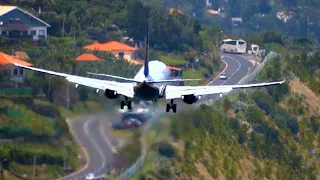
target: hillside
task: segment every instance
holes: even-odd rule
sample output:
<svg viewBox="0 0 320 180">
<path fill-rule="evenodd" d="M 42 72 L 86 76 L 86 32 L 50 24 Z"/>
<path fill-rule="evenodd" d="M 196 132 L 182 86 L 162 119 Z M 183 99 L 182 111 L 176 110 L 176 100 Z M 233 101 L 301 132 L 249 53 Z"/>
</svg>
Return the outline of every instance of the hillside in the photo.
<svg viewBox="0 0 320 180">
<path fill-rule="evenodd" d="M 62 107 L 57 107 L 53 104 L 47 102 L 40 98 L 35 99 L 31 96 L 23 95 L 1 95 L 0 112 L 0 118 L 1 122 L 0 129 L 1 142 L 0 149 L 0 155 L 3 161 L 6 157 L 7 161 L 2 162 L 3 167 L 7 173 L 4 173 L 5 178 L 12 177 L 32 176 L 32 170 L 33 158 L 37 156 L 36 167 L 36 178 L 49 179 L 57 177 L 58 174 L 64 174 L 63 164 L 68 159 L 68 168 L 75 169 L 81 165 L 77 158 L 78 155 L 83 153 L 78 148 L 76 144 L 72 138 L 67 125 L 63 112 L 71 112 L 67 115 L 77 114 L 81 111 L 84 113 L 99 111 L 99 106 L 92 106 L 96 103 L 88 103 L 72 105 L 71 111 L 67 110 Z M 56 151 L 56 147 L 59 147 L 60 151 Z"/>
<path fill-rule="evenodd" d="M 283 54 L 267 64 L 255 81 L 278 80 L 285 77 L 287 82 L 281 86 L 241 91 L 223 98 L 211 106 L 202 105 L 198 110 L 189 110 L 174 116 L 165 118 L 154 126 L 153 130 L 149 134 L 149 140 L 150 146 L 146 162 L 140 171 L 134 179 L 236 179 L 250 179 L 254 178 L 261 179 L 319 179 L 320 168 L 319 157 L 320 135 L 319 137 L 320 119 L 318 112 L 319 104 L 316 100 L 320 97 L 318 92 L 319 84 L 317 73 L 319 68 L 315 63 L 320 57 L 318 52 L 307 54 L 295 52 L 295 56 L 289 49 L 287 54 Z"/>
<path fill-rule="evenodd" d="M 319 19 L 317 18 L 320 14 L 319 8 L 320 4 L 318 0 L 228 0 L 230 1 L 220 0 L 197 1 L 191 0 L 180 1 L 170 0 L 143 0 L 144 2 L 168 8 L 175 8 L 187 15 L 197 17 L 202 23 L 209 24 L 218 24 L 224 32 L 226 34 L 241 37 L 249 35 L 253 33 L 268 31 L 274 31 L 290 37 L 307 37 L 313 40 L 316 39 L 320 42 Z M 237 17 L 242 18 L 242 23 L 239 25 L 232 25 L 232 18 Z M 216 14 L 212 14 L 208 13 L 208 10 L 213 10 L 220 13 Z"/>
</svg>

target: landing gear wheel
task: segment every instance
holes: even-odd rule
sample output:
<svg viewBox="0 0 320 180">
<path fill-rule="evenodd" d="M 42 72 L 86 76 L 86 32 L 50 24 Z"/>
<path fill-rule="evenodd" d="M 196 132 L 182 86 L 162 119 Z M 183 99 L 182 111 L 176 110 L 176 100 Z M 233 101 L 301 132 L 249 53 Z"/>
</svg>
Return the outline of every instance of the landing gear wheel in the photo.
<svg viewBox="0 0 320 180">
<path fill-rule="evenodd" d="M 177 107 L 177 105 L 175 104 L 173 104 L 172 107 L 173 112 L 176 113 Z"/>
<path fill-rule="evenodd" d="M 122 100 L 120 106 L 121 109 L 123 109 L 125 105 L 125 101 Z"/>
<path fill-rule="evenodd" d="M 131 105 L 131 101 L 128 101 L 127 104 L 128 109 L 131 110 L 132 106 Z"/>
<path fill-rule="evenodd" d="M 170 110 L 170 104 L 167 104 L 166 107 L 166 112 L 169 112 Z"/>
<path fill-rule="evenodd" d="M 173 103 L 173 101 L 172 99 L 170 105 L 169 102 L 166 106 L 166 112 L 169 112 L 170 110 L 171 108 L 175 114 L 176 113 L 177 107 L 177 105 Z"/>
<path fill-rule="evenodd" d="M 132 106 L 131 100 L 130 102 L 127 97 L 126 99 L 121 101 L 120 108 L 123 109 L 125 105 L 126 107 L 127 105 L 127 107 L 130 111 Z"/>
</svg>

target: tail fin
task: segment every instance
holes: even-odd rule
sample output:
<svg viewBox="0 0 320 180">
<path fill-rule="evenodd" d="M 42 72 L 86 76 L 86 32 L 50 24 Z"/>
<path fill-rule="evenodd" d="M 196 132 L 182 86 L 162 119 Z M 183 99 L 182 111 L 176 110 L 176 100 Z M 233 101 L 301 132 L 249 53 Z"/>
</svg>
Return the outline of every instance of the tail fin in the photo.
<svg viewBox="0 0 320 180">
<path fill-rule="evenodd" d="M 149 41 L 149 23 L 147 20 L 147 29 L 146 44 L 145 58 L 144 67 L 144 75 L 146 79 L 149 74 L 149 65 L 148 67 L 149 63 L 149 59 L 148 57 L 149 53 L 148 55 Z"/>
</svg>

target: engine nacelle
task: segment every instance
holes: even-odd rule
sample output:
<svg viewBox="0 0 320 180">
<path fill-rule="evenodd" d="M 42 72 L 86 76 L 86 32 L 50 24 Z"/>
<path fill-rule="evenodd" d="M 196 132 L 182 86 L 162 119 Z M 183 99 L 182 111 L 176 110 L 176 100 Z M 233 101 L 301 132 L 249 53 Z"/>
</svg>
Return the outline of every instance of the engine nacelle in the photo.
<svg viewBox="0 0 320 180">
<path fill-rule="evenodd" d="M 118 93 L 112 90 L 106 89 L 105 92 L 105 96 L 110 99 L 114 99 L 118 97 L 119 95 L 120 94 L 116 94 Z"/>
<path fill-rule="evenodd" d="M 201 97 L 201 96 L 187 95 L 183 96 L 182 97 L 183 102 L 184 102 L 188 104 L 192 104 L 198 101 Z"/>
</svg>

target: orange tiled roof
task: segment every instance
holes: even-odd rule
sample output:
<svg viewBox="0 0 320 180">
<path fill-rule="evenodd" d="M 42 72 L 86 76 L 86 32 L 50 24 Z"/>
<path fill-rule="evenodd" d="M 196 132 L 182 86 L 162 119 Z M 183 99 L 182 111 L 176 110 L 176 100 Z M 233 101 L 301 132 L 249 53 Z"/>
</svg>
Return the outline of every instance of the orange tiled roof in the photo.
<svg viewBox="0 0 320 180">
<path fill-rule="evenodd" d="M 168 69 L 172 70 L 181 71 L 183 69 L 171 66 L 167 66 L 168 68 Z"/>
<path fill-rule="evenodd" d="M 29 60 L 30 59 L 26 52 L 21 51 L 17 51 L 15 52 L 14 53 L 15 57 L 18 59 L 25 60 Z"/>
<path fill-rule="evenodd" d="M 26 66 L 31 66 L 33 65 L 25 61 L 19 59 L 14 56 L 11 56 L 6 54 L 2 52 L 0 52 L 0 65 L 7 65 L 15 63 Z"/>
<path fill-rule="evenodd" d="M 179 14 L 183 14 L 183 12 L 181 10 L 173 8 L 170 8 L 169 12 L 170 10 L 170 14 L 172 14 L 174 12 L 178 12 Z"/>
<path fill-rule="evenodd" d="M 219 14 L 219 11 L 212 10 L 208 10 L 206 11 L 210 14 L 214 14 L 213 15 Z"/>
<path fill-rule="evenodd" d="M 77 61 L 103 61 L 103 60 L 90 53 L 84 53 L 82 54 L 76 58 L 74 59 Z"/>
<path fill-rule="evenodd" d="M 125 44 L 115 41 L 110 41 L 112 42 L 102 43 L 93 43 L 90 45 L 85 46 L 82 48 L 95 51 L 133 51 L 137 50 L 137 48 L 129 46 Z"/>
</svg>

